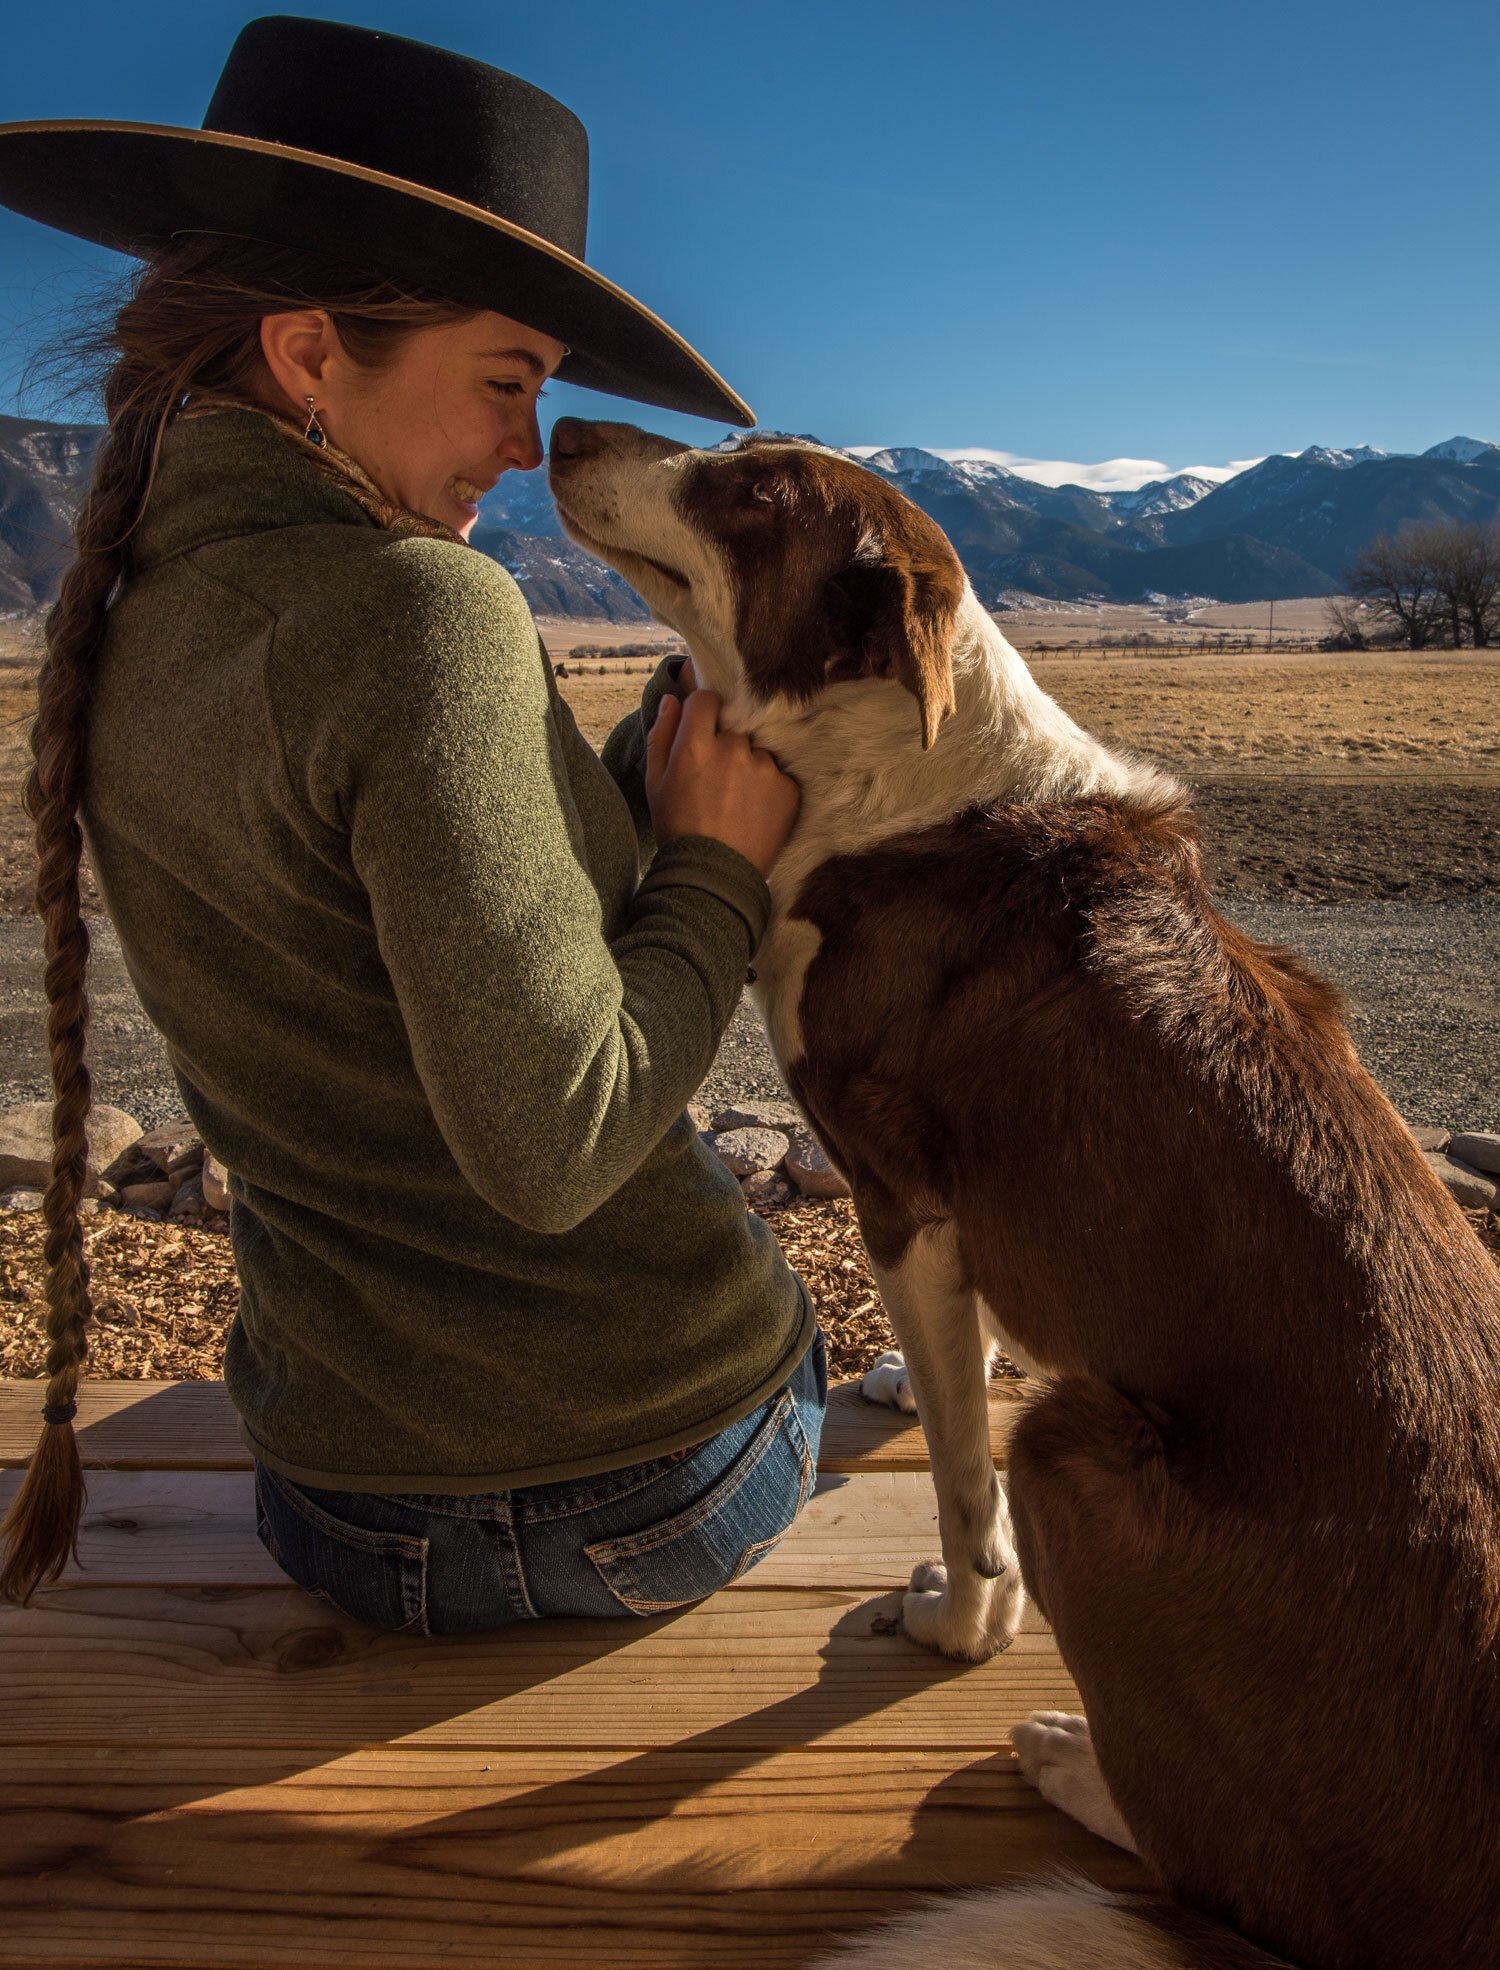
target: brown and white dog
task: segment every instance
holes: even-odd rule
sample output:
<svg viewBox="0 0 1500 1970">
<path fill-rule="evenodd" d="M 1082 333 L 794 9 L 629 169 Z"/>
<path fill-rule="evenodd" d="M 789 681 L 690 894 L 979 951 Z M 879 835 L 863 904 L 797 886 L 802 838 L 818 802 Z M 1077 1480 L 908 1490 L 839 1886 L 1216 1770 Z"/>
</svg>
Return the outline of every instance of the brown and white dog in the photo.
<svg viewBox="0 0 1500 1970">
<path fill-rule="evenodd" d="M 867 1392 L 900 1400 L 908 1382 L 930 1442 L 944 1565 L 918 1568 L 903 1608 L 911 1637 L 975 1661 L 1007 1645 L 1029 1589 L 1048 1618 L 1089 1713 L 1019 1726 L 1022 1767 L 1053 1802 L 1143 1857 L 1172 1895 L 1145 1902 L 1072 1883 L 965 1899 L 853 1946 L 840 1964 L 1250 1966 L 1268 1949 L 1311 1970 L 1495 1970 L 1500 1964 L 1500 1274 L 1357 1059 L 1334 991 L 1286 951 L 1255 944 L 1216 914 L 1206 894 L 1189 803 L 1170 777 L 1099 745 L 1043 694 L 975 597 L 942 531 L 887 484 L 838 455 L 779 443 L 705 454 L 623 426 L 562 420 L 553 435 L 552 484 L 568 532 L 619 570 L 688 642 L 700 680 L 802 786 L 800 819 L 771 876 L 774 916 L 755 961 L 755 993 L 785 1078 L 851 1188 L 878 1282 L 904 1355 L 871 1377 Z M 999 1341 L 1041 1378 L 1011 1450 L 1008 1508 L 987 1446 L 986 1362 Z"/>
</svg>

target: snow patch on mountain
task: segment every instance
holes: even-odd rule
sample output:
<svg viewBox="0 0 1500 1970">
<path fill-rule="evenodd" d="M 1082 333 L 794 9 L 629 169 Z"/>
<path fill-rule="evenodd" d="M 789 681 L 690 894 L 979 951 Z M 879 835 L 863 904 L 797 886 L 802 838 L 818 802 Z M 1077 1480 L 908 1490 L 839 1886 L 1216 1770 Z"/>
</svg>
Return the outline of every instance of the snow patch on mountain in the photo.
<svg viewBox="0 0 1500 1970">
<path fill-rule="evenodd" d="M 1035 458 L 989 448 L 971 447 L 967 448 L 934 448 L 937 456 L 950 462 L 977 461 L 999 466 L 1011 474 L 1053 487 L 1076 486 L 1098 493 L 1134 492 L 1161 481 L 1191 477 L 1217 485 L 1262 462 L 1259 458 L 1236 460 L 1222 466 L 1195 465 L 1175 471 L 1162 461 L 1122 457 L 1094 463 Z M 865 448 L 850 448 L 862 454 Z"/>
<path fill-rule="evenodd" d="M 1469 464 L 1485 453 L 1497 448 L 1493 443 L 1462 436 L 1458 436 L 1435 445 L 1422 452 L 1421 457 Z"/>
<path fill-rule="evenodd" d="M 1166 479 L 1153 480 L 1138 489 L 1111 493 L 1105 496 L 1112 511 L 1118 514 L 1141 519 L 1183 510 L 1213 491 L 1219 482 L 1200 473 L 1180 473 Z"/>
<path fill-rule="evenodd" d="M 1347 449 L 1338 449 L 1314 445 L 1295 455 L 1298 459 L 1339 469 L 1346 469 L 1362 463 L 1384 459 L 1392 455 L 1383 450 L 1368 446 L 1363 446 Z"/>
</svg>

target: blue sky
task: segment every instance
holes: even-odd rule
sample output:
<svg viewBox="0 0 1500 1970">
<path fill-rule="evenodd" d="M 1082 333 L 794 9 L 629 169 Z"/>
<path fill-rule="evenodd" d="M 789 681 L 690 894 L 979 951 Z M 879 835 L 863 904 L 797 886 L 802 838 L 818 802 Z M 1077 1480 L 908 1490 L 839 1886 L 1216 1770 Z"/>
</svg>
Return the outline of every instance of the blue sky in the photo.
<svg viewBox="0 0 1500 1970">
<path fill-rule="evenodd" d="M 1416 450 L 1460 432 L 1500 440 L 1500 249 L 1491 82 L 1500 60 L 1500 11 L 1491 0 L 1364 0 L 1225 0 L 888 5 L 799 0 L 723 6 L 704 0 L 431 1 L 327 8 L 330 16 L 416 35 L 515 70 L 567 101 L 589 128 L 594 163 L 590 261 L 674 322 L 747 397 L 764 423 L 845 443 L 986 447 L 1040 459 L 1218 465 L 1316 442 Z M 67 7 L 15 9 L 7 23 L 0 119 L 94 115 L 197 125 L 234 32 L 255 10 L 214 0 L 78 1 Z M 14 411 L 17 363 L 55 305 L 110 257 L 0 211 L 0 408 Z M 710 427 L 628 407 L 614 412 L 701 440 Z M 605 400 L 557 388 L 545 408 L 611 414 Z"/>
</svg>

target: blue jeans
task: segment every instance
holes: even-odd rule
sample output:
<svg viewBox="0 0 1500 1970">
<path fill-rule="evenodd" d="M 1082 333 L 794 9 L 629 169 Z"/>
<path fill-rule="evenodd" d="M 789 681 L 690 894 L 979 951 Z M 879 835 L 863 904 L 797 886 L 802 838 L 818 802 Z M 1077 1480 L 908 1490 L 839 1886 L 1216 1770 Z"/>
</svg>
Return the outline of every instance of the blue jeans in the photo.
<svg viewBox="0 0 1500 1970">
<path fill-rule="evenodd" d="M 764 1405 L 715 1436 L 684 1451 L 596 1475 L 499 1493 L 433 1496 L 330 1491 L 305 1487 L 256 1464 L 257 1533 L 277 1563 L 293 1580 L 358 1620 L 380 1628 L 429 1634 L 471 1632 L 547 1615 L 650 1615 L 698 1600 L 741 1576 L 775 1546 L 811 1493 L 827 1396 L 826 1358 L 820 1333 L 786 1385 Z"/>
</svg>

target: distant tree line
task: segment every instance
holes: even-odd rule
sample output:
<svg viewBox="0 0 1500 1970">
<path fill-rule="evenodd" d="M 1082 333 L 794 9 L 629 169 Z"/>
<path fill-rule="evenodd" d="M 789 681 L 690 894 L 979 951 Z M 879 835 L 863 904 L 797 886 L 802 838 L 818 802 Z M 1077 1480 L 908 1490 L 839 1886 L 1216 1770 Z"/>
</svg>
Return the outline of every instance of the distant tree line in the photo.
<svg viewBox="0 0 1500 1970">
<path fill-rule="evenodd" d="M 1361 648 L 1395 644 L 1415 650 L 1434 647 L 1490 647 L 1500 642 L 1500 525 L 1483 526 L 1451 520 L 1404 525 L 1395 535 L 1379 534 L 1344 571 L 1347 593 L 1330 601 L 1328 647 Z"/>
</svg>

